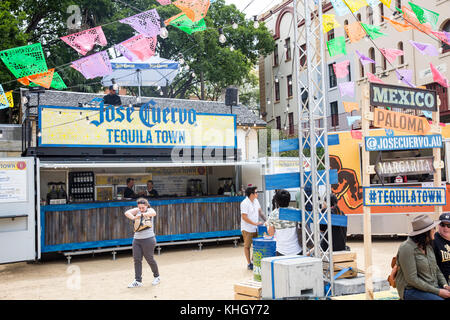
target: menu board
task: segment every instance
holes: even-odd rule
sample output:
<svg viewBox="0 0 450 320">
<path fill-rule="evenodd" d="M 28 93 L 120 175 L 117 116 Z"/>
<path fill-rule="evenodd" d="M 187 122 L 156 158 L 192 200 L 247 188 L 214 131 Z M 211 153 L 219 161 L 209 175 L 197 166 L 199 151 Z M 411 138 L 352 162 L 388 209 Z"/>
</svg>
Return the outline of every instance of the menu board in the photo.
<svg viewBox="0 0 450 320">
<path fill-rule="evenodd" d="M 27 173 L 26 162 L 22 161 L 0 161 L 0 203 L 17 202 L 27 202 Z"/>
<path fill-rule="evenodd" d="M 203 186 L 203 192 L 206 193 L 206 167 L 178 167 L 176 168 L 149 168 L 148 171 L 152 173 L 153 179 L 153 184 L 155 189 L 159 195 L 170 195 L 185 196 L 187 192 L 188 182 L 191 179 L 201 179 Z"/>
</svg>

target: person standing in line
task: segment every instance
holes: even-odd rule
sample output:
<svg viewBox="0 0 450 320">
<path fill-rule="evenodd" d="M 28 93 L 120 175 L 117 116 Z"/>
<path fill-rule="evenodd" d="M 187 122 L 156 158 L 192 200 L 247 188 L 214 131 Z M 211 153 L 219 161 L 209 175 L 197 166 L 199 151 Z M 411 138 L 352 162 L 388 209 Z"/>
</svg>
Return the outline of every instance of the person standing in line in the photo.
<svg viewBox="0 0 450 320">
<path fill-rule="evenodd" d="M 276 242 L 276 256 L 291 255 L 300 255 L 302 252 L 302 248 L 300 247 L 297 230 L 297 222 L 293 221 L 281 220 L 279 218 L 279 208 L 288 208 L 290 201 L 290 193 L 286 190 L 278 190 L 275 196 L 276 205 L 269 218 L 267 221 L 268 229 L 268 234 L 271 236 L 275 236 Z"/>
<path fill-rule="evenodd" d="M 444 213 L 440 215 L 439 220 L 438 231 L 435 235 L 433 242 L 433 247 L 438 265 L 446 280 L 450 283 L 450 213 Z"/>
<path fill-rule="evenodd" d="M 145 218 L 151 218 L 151 226 L 139 231 L 135 232 L 132 245 L 132 249 L 134 262 L 135 276 L 135 280 L 127 286 L 128 288 L 143 287 L 142 278 L 142 259 L 144 256 L 152 271 L 154 278 L 152 285 L 156 285 L 160 283 L 160 278 L 157 264 L 154 258 L 154 250 L 156 245 L 156 241 L 153 226 L 153 219 L 156 215 L 155 209 L 151 208 L 147 200 L 143 198 L 139 198 L 137 201 L 137 208 L 133 208 L 125 212 L 125 216 L 134 222 L 141 219 L 141 214 Z"/>
<path fill-rule="evenodd" d="M 397 255 L 397 260 L 398 270 L 395 278 L 396 286 L 400 299 L 405 300 L 442 300 L 450 298 L 450 287 L 439 268 L 437 264 L 435 255 L 431 244 L 434 237 L 435 228 L 439 221 L 435 222 L 426 215 L 422 214 L 414 218 L 412 222 L 412 226 L 413 232 L 410 233 L 408 239 L 400 245 Z"/>
<path fill-rule="evenodd" d="M 241 230 L 244 242 L 244 251 L 247 262 L 247 266 L 248 270 L 253 270 L 253 264 L 251 260 L 250 254 L 250 250 L 252 243 L 253 238 L 257 238 L 257 226 L 264 224 L 261 222 L 259 222 L 259 216 L 265 221 L 266 219 L 263 213 L 258 200 L 257 187 L 253 186 L 247 188 L 245 192 L 246 198 L 242 201 L 240 205 L 241 215 Z"/>
</svg>

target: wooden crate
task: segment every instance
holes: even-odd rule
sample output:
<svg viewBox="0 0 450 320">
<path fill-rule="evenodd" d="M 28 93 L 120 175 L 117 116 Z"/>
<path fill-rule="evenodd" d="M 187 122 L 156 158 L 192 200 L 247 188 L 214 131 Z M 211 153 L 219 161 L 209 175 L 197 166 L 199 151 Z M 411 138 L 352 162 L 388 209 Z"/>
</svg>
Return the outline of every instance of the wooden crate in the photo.
<svg viewBox="0 0 450 320">
<path fill-rule="evenodd" d="M 334 275 L 335 275 L 341 271 L 342 269 L 351 267 L 352 269 L 347 271 L 339 277 L 339 279 L 344 278 L 351 278 L 356 277 L 358 273 L 357 264 L 356 260 L 354 261 L 350 261 L 333 263 L 334 267 Z M 324 269 L 328 269 L 328 263 L 323 263 Z"/>
<path fill-rule="evenodd" d="M 357 256 L 356 252 L 348 251 L 335 251 L 337 252 L 333 252 L 333 263 L 343 262 L 350 261 L 356 261 L 357 257 Z"/>
<path fill-rule="evenodd" d="M 237 293 L 235 293 L 234 298 L 234 300 L 259 300 L 262 298 L 258 297 L 250 296 Z"/>
<path fill-rule="evenodd" d="M 252 280 L 249 280 L 234 284 L 235 300 L 257 300 L 261 299 L 261 295 L 262 287 L 261 282 Z"/>
</svg>

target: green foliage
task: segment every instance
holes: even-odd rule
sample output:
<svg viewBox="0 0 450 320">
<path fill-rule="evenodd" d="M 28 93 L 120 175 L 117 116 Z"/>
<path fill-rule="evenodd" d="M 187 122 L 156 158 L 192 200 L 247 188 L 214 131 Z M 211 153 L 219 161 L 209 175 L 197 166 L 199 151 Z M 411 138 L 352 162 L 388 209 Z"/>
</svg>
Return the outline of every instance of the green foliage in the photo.
<svg viewBox="0 0 450 320">
<path fill-rule="evenodd" d="M 101 90 L 100 79 L 87 80 L 77 71 L 70 67 L 70 62 L 82 57 L 59 38 L 72 33 L 102 25 L 108 44 L 108 48 L 96 47 L 90 54 L 109 48 L 133 36 L 134 31 L 129 25 L 118 23 L 109 23 L 156 7 L 163 21 L 182 11 L 173 5 L 162 6 L 154 0 L 135 0 L 131 1 L 101 0 L 1 0 L 0 5 L 0 50 L 41 42 L 46 57 L 48 69 L 58 66 L 57 71 L 71 91 L 94 92 Z M 232 85 L 239 86 L 253 81 L 251 71 L 256 64 L 260 55 L 266 56 L 274 50 L 274 40 L 263 23 L 255 30 L 251 21 L 246 21 L 244 14 L 237 10 L 234 5 L 226 5 L 224 0 L 218 0 L 211 4 L 205 20 L 208 29 L 189 35 L 173 26 L 168 26 L 169 37 L 165 39 L 158 37 L 158 51 L 161 57 L 179 61 L 181 52 L 185 61 L 183 69 L 170 86 L 162 88 L 166 97 L 185 98 L 196 94 L 199 98 L 217 100 L 225 88 Z M 6 67 L 0 62 L 0 80 L 6 91 L 16 89 L 21 86 Z M 79 6 L 81 15 L 81 29 L 69 29 L 69 22 L 73 21 L 74 12 L 68 10 L 71 5 Z M 155 88 L 147 87 L 142 90 L 142 95 L 159 96 Z M 219 43 L 218 39 L 221 26 L 227 39 L 225 44 Z M 234 21 L 240 26 L 235 30 L 231 26 Z M 131 92 L 136 92 L 136 88 L 129 88 Z M 229 50 L 232 44 L 235 50 Z"/>
</svg>

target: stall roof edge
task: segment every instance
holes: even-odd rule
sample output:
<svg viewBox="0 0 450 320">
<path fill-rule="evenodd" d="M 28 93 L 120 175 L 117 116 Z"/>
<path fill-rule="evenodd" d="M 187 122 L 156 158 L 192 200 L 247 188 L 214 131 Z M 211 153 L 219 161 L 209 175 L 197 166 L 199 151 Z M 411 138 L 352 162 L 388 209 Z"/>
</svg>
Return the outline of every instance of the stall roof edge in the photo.
<svg viewBox="0 0 450 320">
<path fill-rule="evenodd" d="M 200 100 L 195 100 L 153 97 L 141 97 L 141 102 L 144 103 L 153 100 L 158 104 L 169 107 L 179 107 L 192 108 L 201 113 L 207 113 L 230 114 L 231 108 L 237 117 L 237 124 L 249 126 L 256 124 L 257 127 L 264 127 L 268 124 L 251 111 L 248 107 L 241 105 L 231 107 L 226 106 L 224 102 Z M 40 105 L 65 106 L 77 106 L 80 104 L 87 104 L 95 98 L 103 98 L 104 94 L 94 93 L 87 93 L 67 91 L 46 90 L 44 94 L 40 94 L 39 99 Z M 124 95 L 120 95 L 123 105 L 133 104 L 137 103 L 135 96 Z M 31 95 L 29 105 L 33 106 L 37 105 L 38 98 L 36 94 Z"/>
</svg>

